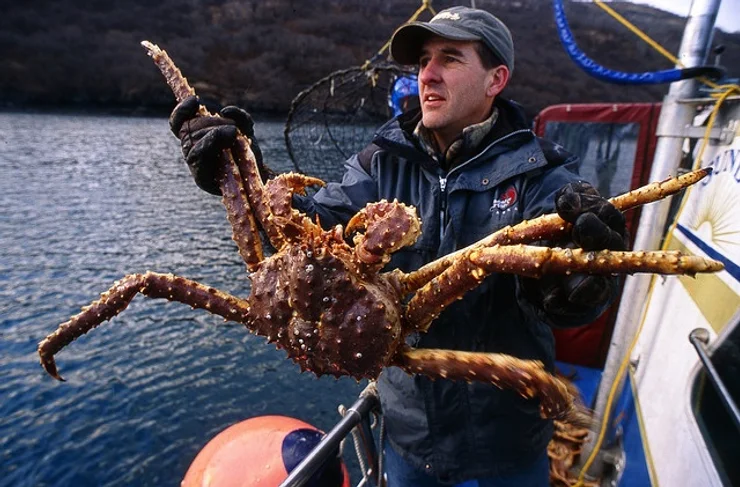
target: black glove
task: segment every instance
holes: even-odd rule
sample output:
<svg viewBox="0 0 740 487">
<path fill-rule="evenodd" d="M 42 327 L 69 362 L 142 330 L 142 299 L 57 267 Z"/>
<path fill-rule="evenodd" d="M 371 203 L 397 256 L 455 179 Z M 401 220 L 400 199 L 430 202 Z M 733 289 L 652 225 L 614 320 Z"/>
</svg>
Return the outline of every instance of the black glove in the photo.
<svg viewBox="0 0 740 487">
<path fill-rule="evenodd" d="M 558 214 L 566 221 L 573 224 L 572 238 L 574 243 L 585 250 L 625 250 L 628 244 L 626 224 L 624 216 L 614 205 L 600 195 L 598 191 L 585 181 L 578 181 L 567 184 L 556 193 L 555 207 Z"/>
<path fill-rule="evenodd" d="M 174 135 L 180 139 L 184 158 L 197 185 L 202 189 L 214 195 L 222 195 L 217 181 L 219 156 L 222 150 L 230 147 L 236 142 L 237 130 L 252 140 L 251 148 L 254 153 L 263 178 L 272 173 L 262 164 L 262 153 L 254 137 L 254 121 L 246 111 L 234 106 L 227 106 L 219 112 L 221 117 L 197 115 L 200 102 L 196 96 L 186 98 L 176 106 L 169 118 L 170 128 Z"/>
<path fill-rule="evenodd" d="M 578 181 L 566 185 L 557 192 L 555 204 L 557 213 L 565 220 L 573 224 L 571 236 L 572 242 L 556 242 L 555 244 L 562 247 L 578 246 L 586 250 L 625 250 L 628 245 L 626 223 L 623 214 L 606 199 L 600 196 L 597 190 L 586 182 Z M 589 321 L 596 318 L 605 308 L 615 294 L 616 278 L 600 275 L 573 274 L 568 276 L 552 275 L 544 276 L 540 279 L 521 279 L 526 293 L 540 303 L 543 310 L 551 317 L 559 317 L 572 318 L 575 322 L 564 324 L 581 324 L 579 318 Z"/>
</svg>

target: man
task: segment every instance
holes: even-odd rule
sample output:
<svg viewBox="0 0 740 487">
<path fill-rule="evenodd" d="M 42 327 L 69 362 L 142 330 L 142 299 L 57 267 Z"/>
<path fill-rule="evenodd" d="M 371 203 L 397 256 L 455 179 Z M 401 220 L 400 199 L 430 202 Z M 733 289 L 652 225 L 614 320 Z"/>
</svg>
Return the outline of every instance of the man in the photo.
<svg viewBox="0 0 740 487">
<path fill-rule="evenodd" d="M 404 113 L 383 126 L 369 147 L 348 160 L 342 183 L 329 184 L 312 198 L 295 198 L 295 204 L 308 214 L 318 214 L 324 226 L 344 223 L 368 202 L 393 198 L 416 207 L 423 222 L 422 234 L 414 245 L 395 253 L 389 267 L 409 271 L 482 238 L 500 228 L 554 210 L 574 223 L 574 244 L 587 248 L 625 248 L 624 217 L 586 183 L 580 182 L 572 171 L 578 161 L 557 145 L 535 138 L 517 104 L 498 96 L 509 82 L 514 66 L 514 48 L 507 26 L 488 12 L 458 6 L 438 13 L 429 23 L 413 22 L 398 29 L 391 40 L 391 54 L 400 64 L 419 64 L 420 110 Z M 488 486 L 544 486 L 548 484 L 547 444 L 552 436 L 552 422 L 539 418 L 539 403 L 487 384 L 458 382 L 408 375 L 394 367 L 382 373 L 378 383 L 387 430 L 386 459 L 389 486 L 431 486 L 456 484 Z M 440 315 L 426 334 L 412 338 L 412 346 L 506 353 L 522 358 L 541 360 L 553 371 L 554 347 L 550 326 L 577 326 L 595 319 L 611 301 L 616 287 L 615 279 L 598 276 L 554 276 L 536 280 L 495 273 Z M 173 112 L 172 129 L 182 139 L 184 153 L 200 187 L 218 194 L 217 185 L 203 176 L 213 164 L 212 155 L 234 143 L 235 125 L 250 137 L 254 134 L 246 114 L 229 107 L 223 115 L 240 114 L 236 121 L 192 119 L 196 102 L 187 101 Z M 213 123 L 232 123 L 214 127 Z"/>
</svg>

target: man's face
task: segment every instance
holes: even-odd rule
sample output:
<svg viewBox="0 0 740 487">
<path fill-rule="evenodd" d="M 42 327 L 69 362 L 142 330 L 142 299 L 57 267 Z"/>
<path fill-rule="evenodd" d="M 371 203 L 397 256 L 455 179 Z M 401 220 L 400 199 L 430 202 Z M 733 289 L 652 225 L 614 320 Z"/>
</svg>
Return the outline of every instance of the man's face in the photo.
<svg viewBox="0 0 740 487">
<path fill-rule="evenodd" d="M 419 82 L 419 94 L 422 111 L 422 121 L 424 126 L 433 132 L 442 151 L 468 126 L 483 121 L 489 116 L 493 99 L 504 87 L 508 78 L 508 71 L 503 65 L 486 71 L 476 50 L 476 42 L 447 40 L 439 37 L 431 37 L 423 43 L 420 59 Z"/>
</svg>

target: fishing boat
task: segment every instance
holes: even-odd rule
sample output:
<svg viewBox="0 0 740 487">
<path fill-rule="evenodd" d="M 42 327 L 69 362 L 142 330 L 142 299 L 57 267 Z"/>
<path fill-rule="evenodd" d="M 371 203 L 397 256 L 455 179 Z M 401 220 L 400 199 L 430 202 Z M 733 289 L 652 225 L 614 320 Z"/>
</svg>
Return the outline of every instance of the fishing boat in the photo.
<svg viewBox="0 0 740 487">
<path fill-rule="evenodd" d="M 740 199 L 740 91 L 735 80 L 708 80 L 720 76 L 717 66 L 707 63 L 720 0 L 694 0 L 689 14 L 674 69 L 653 73 L 626 74 L 603 69 L 575 47 L 560 0 L 554 0 L 555 19 L 564 45 L 575 62 L 605 81 L 624 83 L 636 81 L 669 84 L 663 103 L 569 104 L 548 107 L 537 116 L 534 126 L 536 134 L 558 142 L 581 157 L 580 175 L 594 182 L 602 194 L 611 196 L 700 167 L 713 167 L 712 175 L 683 194 L 648 206 L 627 215 L 633 248 L 676 250 L 721 261 L 726 269 L 718 274 L 683 276 L 632 275 L 625 279 L 619 300 L 595 322 L 578 330 L 556 330 L 558 372 L 573 379 L 585 404 L 592 408 L 599 427 L 591 432 L 571 472 L 576 486 L 588 481 L 611 486 L 703 486 L 740 485 L 740 466 L 736 459 L 740 441 L 740 218 L 736 213 Z M 283 487 L 303 486 L 325 463 L 335 457 L 340 444 L 352 434 L 363 478 L 356 485 L 384 485 L 381 449 L 383 430 L 372 426 L 380 411 L 372 383 L 354 404 L 344 410 L 343 418 L 279 484 Z M 383 68 L 393 78 L 409 75 Z"/>
</svg>

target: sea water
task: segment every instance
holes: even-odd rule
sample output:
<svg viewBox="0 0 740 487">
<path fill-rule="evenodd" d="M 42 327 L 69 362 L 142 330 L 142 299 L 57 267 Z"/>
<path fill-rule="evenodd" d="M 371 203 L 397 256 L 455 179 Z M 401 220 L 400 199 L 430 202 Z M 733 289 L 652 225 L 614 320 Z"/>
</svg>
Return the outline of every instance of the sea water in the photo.
<svg viewBox="0 0 740 487">
<path fill-rule="evenodd" d="M 179 303 L 137 297 L 126 311 L 68 346 L 56 356 L 65 383 L 57 382 L 42 371 L 36 350 L 38 342 L 126 274 L 149 270 L 180 275 L 245 298 L 249 292 L 249 278 L 234 244 L 220 199 L 197 189 L 183 163 L 178 142 L 169 131 L 166 118 L 0 113 L 0 395 L 0 486 L 91 485 L 178 486 L 191 461 L 208 440 L 224 428 L 249 417 L 277 414 L 295 417 L 328 431 L 339 419 L 337 405 L 353 403 L 363 386 L 352 379 L 317 378 L 286 359 L 286 354 L 238 325 Z M 282 138 L 282 122 L 257 120 L 257 131 L 266 160 L 277 172 L 292 169 Z M 356 483 L 359 479 L 351 451 L 346 453 Z"/>
</svg>

